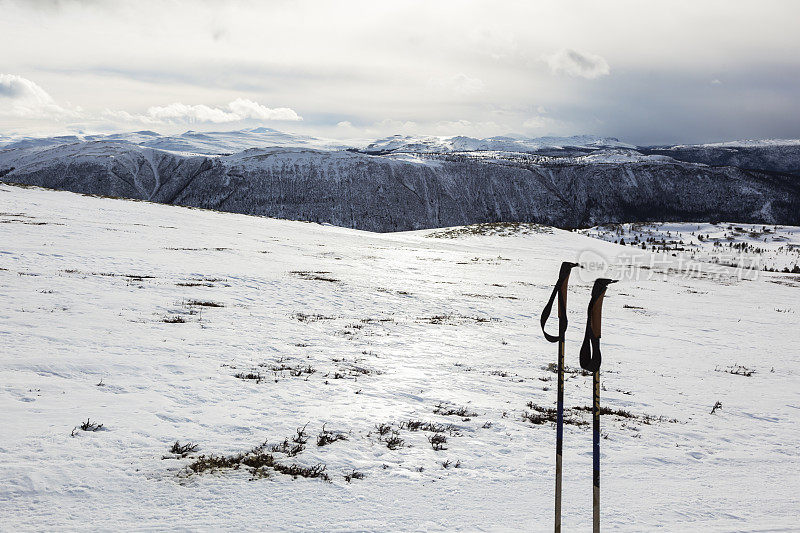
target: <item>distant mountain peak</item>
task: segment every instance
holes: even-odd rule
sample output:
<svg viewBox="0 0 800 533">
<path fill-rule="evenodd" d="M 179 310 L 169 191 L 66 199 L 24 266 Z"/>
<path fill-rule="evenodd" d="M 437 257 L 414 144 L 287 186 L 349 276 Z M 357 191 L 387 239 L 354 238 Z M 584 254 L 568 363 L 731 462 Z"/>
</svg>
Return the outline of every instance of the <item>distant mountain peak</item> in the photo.
<svg viewBox="0 0 800 533">
<path fill-rule="evenodd" d="M 280 133 L 279 131 L 272 128 L 266 127 L 257 127 L 252 129 L 246 130 L 242 130 L 246 132 L 261 134 L 264 133 Z"/>
</svg>

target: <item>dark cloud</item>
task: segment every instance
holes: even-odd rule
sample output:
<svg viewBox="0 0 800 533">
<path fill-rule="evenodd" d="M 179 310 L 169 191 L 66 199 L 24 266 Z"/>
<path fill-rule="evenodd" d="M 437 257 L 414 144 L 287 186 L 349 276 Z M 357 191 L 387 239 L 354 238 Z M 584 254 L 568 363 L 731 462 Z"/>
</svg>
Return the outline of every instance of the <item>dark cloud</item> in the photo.
<svg viewBox="0 0 800 533">
<path fill-rule="evenodd" d="M 677 71 L 651 71 L 645 75 L 637 71 L 623 73 L 596 81 L 575 94 L 572 99 L 577 103 L 562 104 L 555 111 L 561 119 L 580 128 L 582 132 L 613 136 L 638 144 L 698 143 L 751 138 L 800 138 L 800 101 L 793 96 L 798 90 L 797 81 L 786 75 L 789 65 L 742 65 L 736 70 L 725 73 L 725 83 L 711 84 L 711 80 L 717 78 L 703 73 L 688 73 Z"/>
</svg>

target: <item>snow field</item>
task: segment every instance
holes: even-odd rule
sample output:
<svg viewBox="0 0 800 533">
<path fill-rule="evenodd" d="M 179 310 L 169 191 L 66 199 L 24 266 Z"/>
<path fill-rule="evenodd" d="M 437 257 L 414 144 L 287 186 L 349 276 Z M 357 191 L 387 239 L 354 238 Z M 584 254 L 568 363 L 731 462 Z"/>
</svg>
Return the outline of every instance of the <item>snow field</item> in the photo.
<svg viewBox="0 0 800 533">
<path fill-rule="evenodd" d="M 557 350 L 542 337 L 537 321 L 562 261 L 595 256 L 607 270 L 581 269 L 570 282 L 567 365 L 576 369 L 591 281 L 600 274 L 623 277 L 609 289 L 604 311 L 601 405 L 632 414 L 603 416 L 601 497 L 604 530 L 728 531 L 794 530 L 799 510 L 800 383 L 797 346 L 798 276 L 769 272 L 741 280 L 734 269 L 712 264 L 715 275 L 688 276 L 666 261 L 627 277 L 630 248 L 564 231 L 462 231 L 453 238 L 430 237 L 435 231 L 377 234 L 317 225 L 0 185 L 0 417 L 0 519 L 7 530 L 99 529 L 440 530 L 549 530 L 552 526 L 554 427 L 525 421 L 524 414 L 555 405 L 555 375 L 547 369 Z M 295 457 L 274 453 L 280 464 L 324 465 L 331 482 L 273 473 L 257 480 L 246 467 L 193 474 L 187 467 L 202 454 L 230 455 L 281 442 L 305 425 L 311 439 Z M 587 532 L 591 526 L 591 434 L 588 426 L 565 426 L 564 529 Z M 570 408 L 590 405 L 591 378 L 568 372 L 565 403 Z M 409 429 L 408 420 L 446 425 L 444 450 L 434 450 L 428 439 L 437 432 Z M 167 451 L 175 441 L 198 443 L 198 451 L 180 459 Z M 323 426 L 348 438 L 322 447 L 315 444 Z M 377 428 L 388 424 L 404 445 L 390 450 Z M 88 418 L 105 426 L 97 432 L 72 430 Z M 588 412 L 570 411 L 575 422 L 589 421 Z M 364 479 L 344 480 L 355 469 Z M 440 414 L 464 408 L 464 416 Z"/>
</svg>

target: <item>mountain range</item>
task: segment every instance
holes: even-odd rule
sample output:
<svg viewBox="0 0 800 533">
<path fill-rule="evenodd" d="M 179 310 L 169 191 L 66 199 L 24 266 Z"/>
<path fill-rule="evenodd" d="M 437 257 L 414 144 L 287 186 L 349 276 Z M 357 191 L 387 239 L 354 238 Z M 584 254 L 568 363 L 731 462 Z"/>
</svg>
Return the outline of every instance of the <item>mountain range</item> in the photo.
<svg viewBox="0 0 800 533">
<path fill-rule="evenodd" d="M 267 127 L 227 132 L 187 132 L 169 137 L 149 130 L 122 134 L 0 139 L 0 180 L 88 194 L 122 197 L 281 218 L 312 221 L 381 232 L 503 221 L 537 222 L 562 227 L 585 227 L 603 223 L 651 221 L 719 220 L 800 225 L 800 140 L 743 141 L 702 145 L 636 146 L 611 138 L 591 136 L 528 138 L 519 135 L 487 138 L 394 136 L 374 141 L 341 142 L 285 133 Z"/>
</svg>

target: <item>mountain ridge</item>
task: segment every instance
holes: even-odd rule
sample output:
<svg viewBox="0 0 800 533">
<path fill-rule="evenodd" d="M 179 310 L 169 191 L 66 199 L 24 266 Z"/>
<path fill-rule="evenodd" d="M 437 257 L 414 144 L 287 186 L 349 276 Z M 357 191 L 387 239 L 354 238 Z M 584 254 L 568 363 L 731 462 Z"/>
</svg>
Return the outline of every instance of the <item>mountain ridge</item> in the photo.
<svg viewBox="0 0 800 533">
<path fill-rule="evenodd" d="M 117 136 L 23 140 L 0 147 L 0 180 L 98 195 L 115 196 L 281 218 L 314 221 L 373 231 L 400 231 L 487 222 L 536 222 L 562 227 L 586 227 L 604 223 L 697 220 L 729 220 L 754 223 L 800 224 L 800 182 L 792 171 L 800 155 L 800 145 L 761 146 L 735 149 L 709 147 L 632 149 L 625 146 L 607 147 L 605 138 L 575 137 L 571 147 L 551 141 L 549 146 L 532 152 L 495 150 L 435 151 L 395 149 L 380 152 L 320 143 L 312 138 L 298 139 L 271 130 L 207 133 L 187 132 L 178 136 L 190 150 L 167 150 L 157 146 L 179 147 L 175 138 L 154 137 L 153 132 L 143 131 Z M 241 146 L 251 137 L 268 141 L 268 146 L 252 147 L 231 153 L 201 154 L 196 149 L 219 153 L 221 147 Z"/>
</svg>

